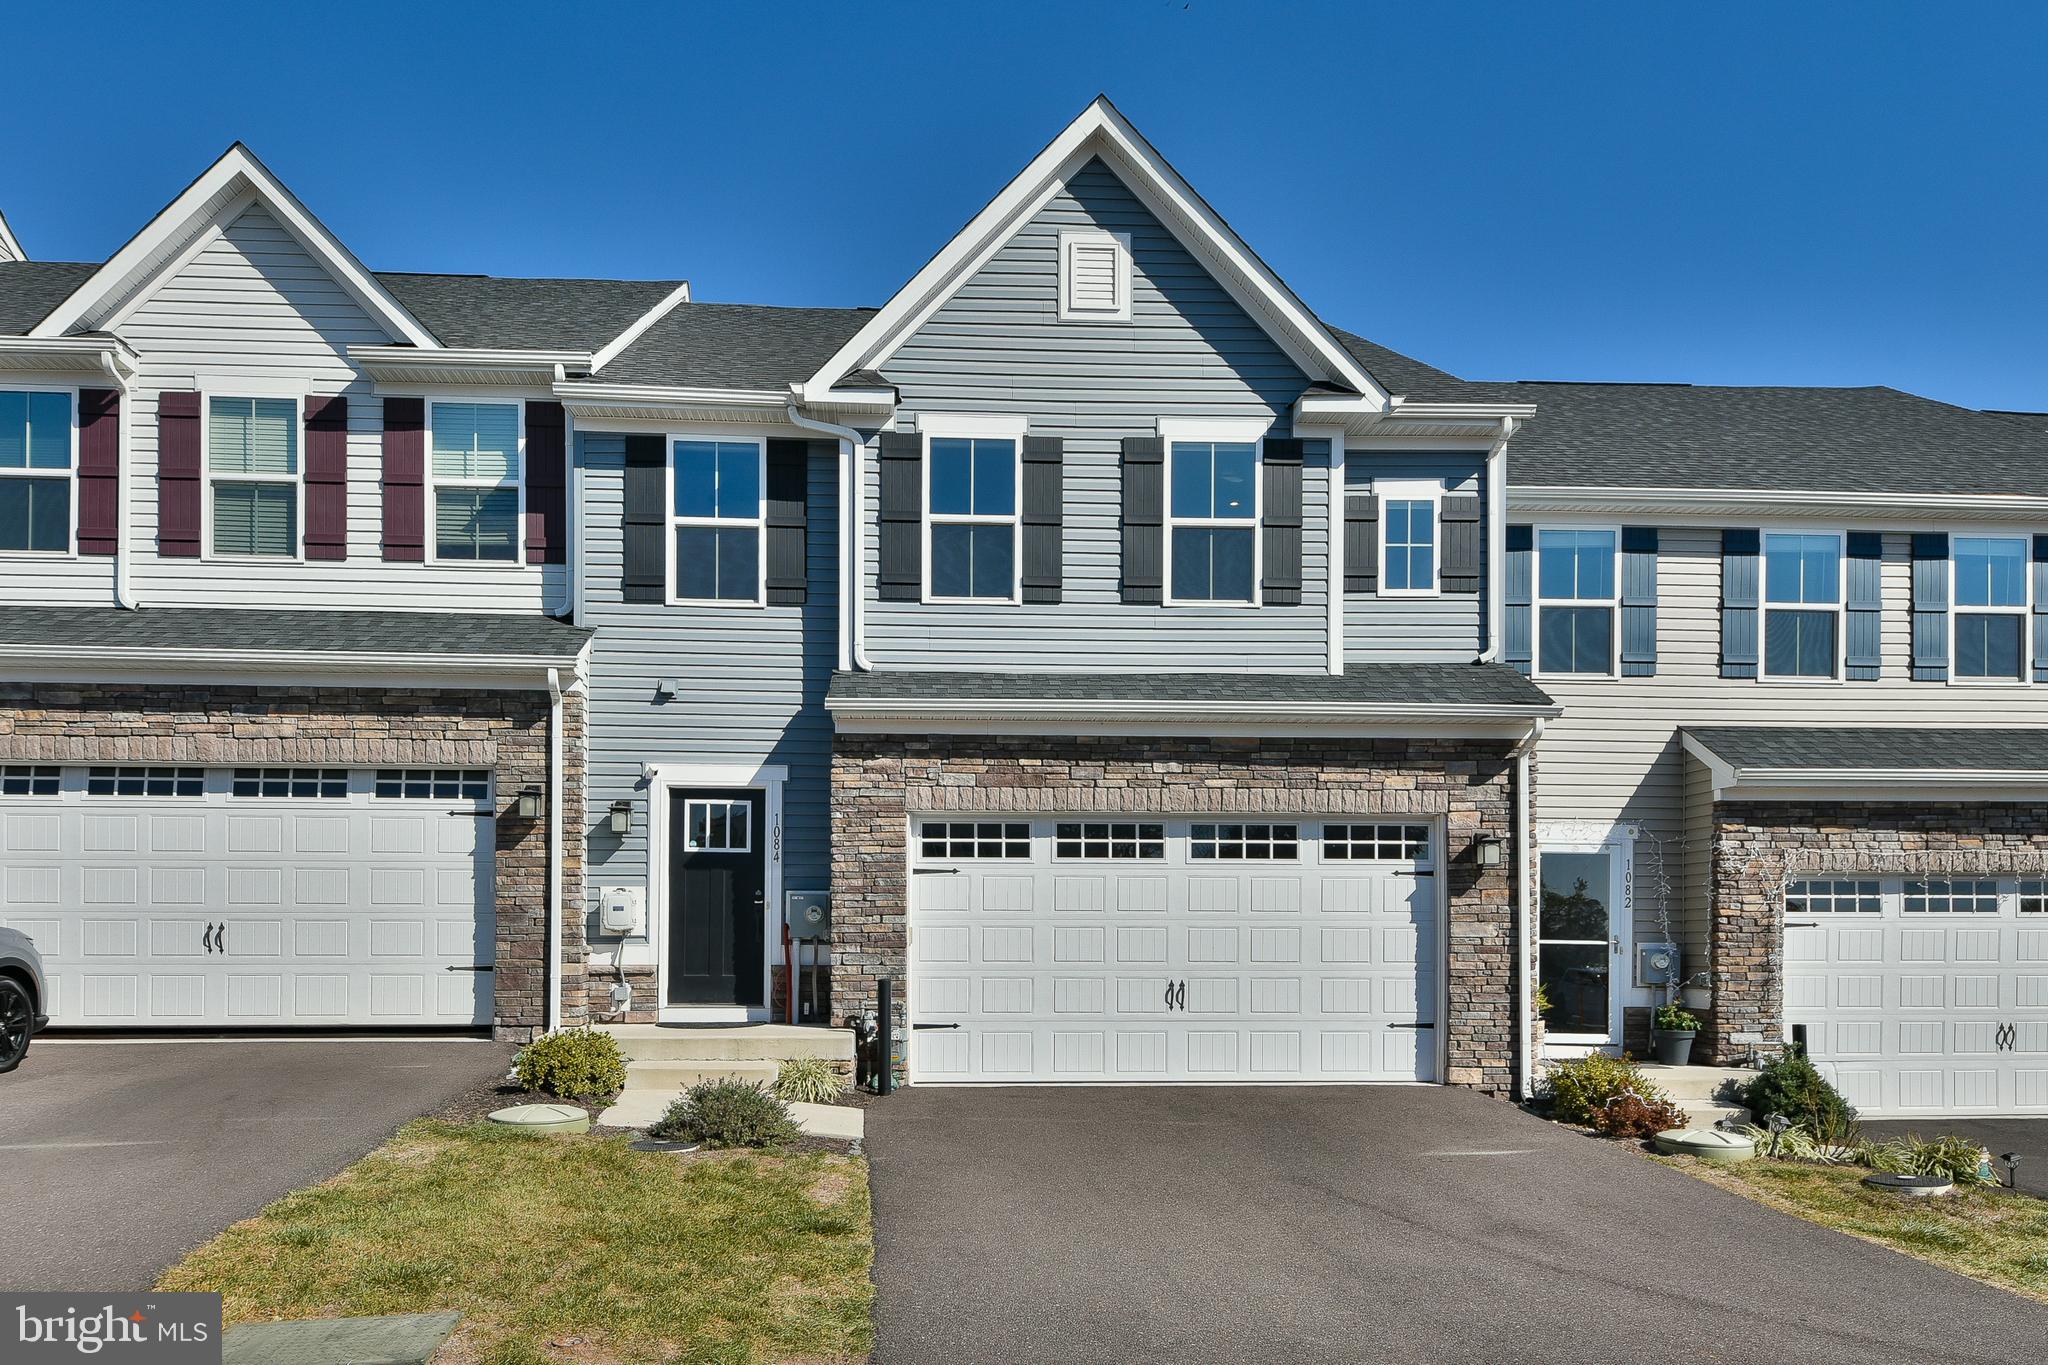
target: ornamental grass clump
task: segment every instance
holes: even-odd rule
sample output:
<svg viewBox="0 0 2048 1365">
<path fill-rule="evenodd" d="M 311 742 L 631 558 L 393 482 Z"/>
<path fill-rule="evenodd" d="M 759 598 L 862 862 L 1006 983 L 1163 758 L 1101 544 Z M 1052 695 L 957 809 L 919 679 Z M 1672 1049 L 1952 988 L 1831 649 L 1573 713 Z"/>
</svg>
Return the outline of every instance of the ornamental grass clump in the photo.
<svg viewBox="0 0 2048 1365">
<path fill-rule="evenodd" d="M 800 1057 L 781 1060 L 774 1088 L 775 1094 L 784 1101 L 795 1103 L 829 1104 L 836 1100 L 844 1088 L 844 1081 L 831 1061 L 815 1057 Z"/>
</svg>

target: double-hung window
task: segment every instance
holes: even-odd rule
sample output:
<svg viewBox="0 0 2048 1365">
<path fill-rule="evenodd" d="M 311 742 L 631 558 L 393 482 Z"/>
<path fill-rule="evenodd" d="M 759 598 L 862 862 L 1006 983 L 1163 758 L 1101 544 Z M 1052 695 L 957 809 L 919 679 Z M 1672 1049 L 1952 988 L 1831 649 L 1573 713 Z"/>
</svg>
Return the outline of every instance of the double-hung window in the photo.
<svg viewBox="0 0 2048 1365">
<path fill-rule="evenodd" d="M 75 434 L 72 394 L 61 391 L 0 390 L 0 550 L 66 554 L 73 548 L 71 539 Z"/>
<path fill-rule="evenodd" d="M 2027 660 L 2026 629 L 2030 604 L 2029 585 L 2030 567 L 2029 542 L 2023 537 L 1957 535 L 1952 542 L 1954 578 L 1953 653 L 1955 678 L 2015 682 L 2022 679 Z"/>
<path fill-rule="evenodd" d="M 1257 582 L 1259 446 L 1256 442 L 1172 440 L 1168 446 L 1167 553 L 1170 602 L 1254 602 Z"/>
<path fill-rule="evenodd" d="M 1839 676 L 1838 664 L 1841 634 L 1842 573 L 1842 537 L 1834 533 L 1766 533 L 1763 537 L 1764 574 L 1763 673 L 1765 678 L 1831 679 Z"/>
<path fill-rule="evenodd" d="M 440 561 L 517 563 L 520 559 L 521 493 L 521 418 L 518 404 L 435 402 L 430 405 L 435 559 Z"/>
<path fill-rule="evenodd" d="M 1612 676 L 1616 673 L 1617 555 L 1618 532 L 1611 529 L 1551 528 L 1537 531 L 1537 673 L 1542 674 L 1583 674 Z"/>
<path fill-rule="evenodd" d="M 1018 440 L 1008 437 L 932 435 L 928 445 L 929 596 L 935 600 L 1017 600 L 1019 593 L 1018 519 L 1019 479 Z"/>
<path fill-rule="evenodd" d="M 672 444 L 672 504 L 675 563 L 672 581 L 675 601 L 756 604 L 762 601 L 764 442 L 747 440 L 677 439 Z"/>
<path fill-rule="evenodd" d="M 299 399 L 293 398 L 208 397 L 206 433 L 211 555 L 226 557 L 295 558 L 299 553 L 301 470 Z"/>
<path fill-rule="evenodd" d="M 1438 505 L 1442 490 L 1440 485 L 1414 481 L 1376 481 L 1374 491 L 1380 499 L 1381 561 L 1379 568 L 1379 593 L 1383 596 L 1435 596 L 1438 590 Z"/>
</svg>

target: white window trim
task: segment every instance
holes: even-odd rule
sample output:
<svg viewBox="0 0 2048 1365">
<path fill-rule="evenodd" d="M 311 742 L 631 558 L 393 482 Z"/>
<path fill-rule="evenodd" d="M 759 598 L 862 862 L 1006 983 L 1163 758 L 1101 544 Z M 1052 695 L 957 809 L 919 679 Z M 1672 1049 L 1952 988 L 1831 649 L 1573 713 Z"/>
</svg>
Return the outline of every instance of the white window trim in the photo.
<svg viewBox="0 0 2048 1365">
<path fill-rule="evenodd" d="M 1376 596 L 1390 598 L 1433 599 L 1442 596 L 1441 584 L 1443 549 L 1441 534 L 1441 501 L 1446 491 L 1441 480 L 1413 479 L 1376 480 L 1364 493 L 1379 498 L 1379 533 L 1376 538 L 1378 548 L 1377 579 L 1379 586 Z M 1387 572 L 1389 540 L 1387 533 L 1386 507 L 1389 502 L 1426 502 L 1430 504 L 1432 564 L 1429 587 L 1424 588 L 1389 589 Z"/>
<path fill-rule="evenodd" d="M 1578 680 L 1618 679 L 1621 643 L 1620 595 L 1622 574 L 1621 528 L 1618 523 L 1536 523 L 1531 529 L 1530 638 L 1532 679 L 1545 677 Z M 1613 538 L 1612 595 L 1604 599 L 1588 598 L 1552 599 L 1542 596 L 1542 539 L 1547 532 L 1603 532 Z M 1541 623 L 1545 605 L 1563 607 L 1603 607 L 1609 610 L 1611 623 L 1609 669 L 1604 673 L 1546 671 L 1542 667 Z"/>
<path fill-rule="evenodd" d="M 70 459 L 67 471 L 23 469 L 0 470 L 0 478 L 67 478 L 69 485 L 69 507 L 66 530 L 66 547 L 61 550 L 0 549 L 0 560 L 22 560 L 44 563 L 78 559 L 77 534 L 79 485 L 78 472 L 80 437 L 80 414 L 79 389 L 75 386 L 20 383 L 10 380 L 0 380 L 0 389 L 9 392 L 67 394 L 70 401 Z"/>
<path fill-rule="evenodd" d="M 684 825 L 686 842 L 689 837 L 694 811 L 700 808 L 720 807 L 728 812 L 728 821 L 733 808 L 745 809 L 748 813 L 746 842 L 738 846 L 729 845 L 717 848 L 691 848 L 686 843 L 685 852 L 750 854 L 755 850 L 755 823 L 750 802 L 725 798 L 684 798 L 685 814 Z"/>
<path fill-rule="evenodd" d="M 758 436 L 684 431 L 666 433 L 664 500 L 666 510 L 665 557 L 667 568 L 664 598 L 669 606 L 732 608 L 765 608 L 766 508 L 766 439 Z M 758 496 L 753 518 L 679 516 L 675 511 L 675 500 L 677 445 L 686 440 L 738 445 L 751 443 L 756 451 Z M 680 578 L 676 542 L 678 529 L 685 526 L 736 529 L 754 528 L 756 535 L 756 560 L 753 595 L 749 598 L 704 598 L 680 596 L 679 587 Z"/>
<path fill-rule="evenodd" d="M 1758 599 L 1757 670 L 1756 682 L 1776 685 L 1821 686 L 1844 683 L 1846 676 L 1846 582 L 1847 570 L 1846 533 L 1835 528 L 1798 526 L 1760 527 L 1759 538 L 1757 595 Z M 1769 600 L 1769 540 L 1774 536 L 1816 536 L 1833 538 L 1837 545 L 1835 599 L 1832 609 L 1835 616 L 1834 640 L 1836 645 L 1832 676 L 1820 677 L 1770 674 L 1768 657 L 1768 627 L 1770 611 L 1819 612 L 1831 610 L 1826 604 L 1790 603 L 1772 604 Z"/>
<path fill-rule="evenodd" d="M 420 393 L 424 410 L 424 482 L 426 562 L 460 569 L 499 570 L 525 567 L 528 456 L 525 401 L 494 395 Z M 483 489 L 507 487 L 503 482 L 438 477 L 434 467 L 434 411 L 436 404 L 456 405 L 509 406 L 515 409 L 517 424 L 516 458 L 518 467 L 512 486 L 517 490 L 517 509 L 514 526 L 514 556 L 508 560 L 443 559 L 439 554 L 438 492 L 441 487 Z"/>
<path fill-rule="evenodd" d="M 1059 262 L 1058 277 L 1058 319 L 1064 322 L 1128 322 L 1132 315 L 1132 258 L 1130 233 L 1095 229 L 1062 229 L 1058 235 Z M 1074 247 L 1081 245 L 1099 245 L 1106 242 L 1113 247 L 1115 256 L 1115 289 L 1118 306 L 1114 310 L 1076 309 L 1072 304 L 1070 264 Z"/>
<path fill-rule="evenodd" d="M 1948 684 L 1967 688 L 2031 686 L 2034 670 L 2032 618 L 2034 604 L 2033 565 L 2033 533 L 2028 530 L 1966 528 L 1949 532 L 1949 609 L 1947 614 Z M 1959 574 L 1956 552 L 1957 543 L 1962 538 L 2018 541 L 2021 546 L 2023 601 L 2020 606 L 1963 606 L 1959 600 Z M 2020 619 L 2020 663 L 2018 677 L 1965 677 L 1959 674 L 1959 657 L 1956 646 L 1958 618 L 1966 611 L 1974 615 L 2012 615 Z"/>
<path fill-rule="evenodd" d="M 201 539 L 201 561 L 242 565 L 305 563 L 305 468 L 306 464 L 305 393 L 303 387 L 279 392 L 274 385 L 234 385 L 200 389 L 200 464 L 203 482 Z M 217 473 L 211 467 L 211 405 L 216 399 L 235 400 L 291 401 L 294 406 L 293 426 L 296 471 L 292 475 Z M 217 483 L 256 483 L 291 484 L 295 489 L 293 549 L 291 555 L 229 554 L 214 551 L 214 494 Z"/>
<path fill-rule="evenodd" d="M 678 788 L 732 788 L 760 790 L 764 796 L 763 841 L 764 875 L 762 1000 L 772 1001 L 772 972 L 780 957 L 778 926 L 783 898 L 783 791 L 789 775 L 787 765 L 652 763 L 644 766 L 645 796 L 634 795 L 646 843 L 647 935 L 645 951 L 622 952 L 627 963 L 654 963 L 656 978 L 654 998 L 660 1022 L 763 1022 L 775 1017 L 771 1007 L 675 1006 L 667 1005 L 668 942 L 671 931 L 668 817 L 670 794 Z"/>
<path fill-rule="evenodd" d="M 926 604 L 999 606 L 1022 604 L 1022 563 L 1023 441 L 1028 429 L 1028 419 L 1014 416 L 946 415 L 921 416 L 917 426 L 923 441 L 921 468 L 921 511 L 922 601 Z M 932 458 L 930 445 L 934 439 L 1003 440 L 1011 441 L 1013 470 L 1013 511 L 1010 515 L 972 514 L 936 514 L 931 507 Z M 941 524 L 1007 526 L 1011 527 L 1013 574 L 1008 597 L 967 597 L 940 595 L 933 590 L 931 536 L 935 523 Z"/>
<path fill-rule="evenodd" d="M 1259 608 L 1263 575 L 1263 442 L 1272 424 L 1264 419 L 1158 419 L 1158 430 L 1164 445 L 1162 472 L 1162 543 L 1160 573 L 1163 605 L 1246 610 Z M 1251 444 L 1254 450 L 1253 505 L 1251 518 L 1175 518 L 1172 508 L 1174 446 L 1179 443 L 1214 443 Z M 1253 548 L 1251 595 L 1249 599 L 1177 598 L 1173 592 L 1172 558 L 1175 527 L 1213 527 L 1251 531 Z"/>
</svg>

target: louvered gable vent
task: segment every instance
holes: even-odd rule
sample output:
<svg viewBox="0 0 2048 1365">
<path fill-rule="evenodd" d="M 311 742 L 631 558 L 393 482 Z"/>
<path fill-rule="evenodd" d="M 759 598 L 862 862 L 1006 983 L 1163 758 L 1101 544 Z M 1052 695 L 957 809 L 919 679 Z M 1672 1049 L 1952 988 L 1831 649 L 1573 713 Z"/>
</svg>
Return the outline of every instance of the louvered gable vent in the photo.
<svg viewBox="0 0 2048 1365">
<path fill-rule="evenodd" d="M 1117 320 L 1129 318 L 1130 269 L 1128 243 L 1122 236 L 1093 231 L 1062 234 L 1061 317 L 1071 320 Z"/>
</svg>

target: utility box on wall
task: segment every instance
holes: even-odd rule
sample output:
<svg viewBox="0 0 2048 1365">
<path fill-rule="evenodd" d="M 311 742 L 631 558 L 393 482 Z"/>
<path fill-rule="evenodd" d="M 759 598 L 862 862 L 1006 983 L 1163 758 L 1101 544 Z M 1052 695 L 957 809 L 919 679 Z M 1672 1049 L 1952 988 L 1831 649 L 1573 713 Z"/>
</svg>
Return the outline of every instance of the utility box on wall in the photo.
<svg viewBox="0 0 2048 1365">
<path fill-rule="evenodd" d="M 1680 970 L 1680 952 L 1677 945 L 1668 943 L 1638 944 L 1637 967 L 1637 984 L 1641 986 L 1668 986 L 1678 983 Z"/>
<path fill-rule="evenodd" d="M 645 935 L 645 897 L 643 888 L 620 886 L 600 887 L 598 917 L 600 933 L 607 936 L 628 937 Z"/>
</svg>

